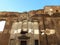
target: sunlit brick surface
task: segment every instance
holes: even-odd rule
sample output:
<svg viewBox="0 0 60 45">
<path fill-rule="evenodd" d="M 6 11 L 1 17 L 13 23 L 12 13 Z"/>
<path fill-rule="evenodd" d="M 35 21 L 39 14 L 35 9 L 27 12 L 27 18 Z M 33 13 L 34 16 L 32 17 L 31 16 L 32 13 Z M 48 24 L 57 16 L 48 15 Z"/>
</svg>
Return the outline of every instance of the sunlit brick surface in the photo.
<svg viewBox="0 0 60 45">
<path fill-rule="evenodd" d="M 38 22 L 39 28 L 38 27 L 39 32 L 39 35 L 38 33 L 38 30 L 37 33 L 38 35 L 36 35 L 32 34 L 34 33 L 28 34 L 26 35 L 31 37 L 30 38 L 30 39 L 26 41 L 28 41 L 28 45 L 34 45 L 34 43 L 33 41 L 36 39 L 40 40 L 39 41 L 39 45 L 60 45 L 60 6 L 45 6 L 44 9 L 36 10 L 31 11 L 27 12 L 20 13 L 18 12 L 0 12 L 0 21 L 6 21 L 6 22 L 3 32 L 0 32 L 0 45 L 12 45 L 10 44 L 10 40 L 11 36 L 10 38 L 11 34 L 12 26 L 15 22 L 21 22 L 19 21 L 23 22 L 23 20 L 27 20 L 32 22 L 36 22 L 34 21 Z M 47 30 L 45 29 L 49 29 L 50 31 L 50 29 L 54 29 L 55 31 L 55 33 L 50 35 L 48 35 L 49 31 L 46 32 L 48 33 L 45 32 L 43 32 Z M 20 40 L 16 39 L 16 43 L 12 44 L 15 45 L 17 45 L 15 44 L 20 45 L 19 41 Z M 16 37 L 17 39 L 17 36 L 21 35 L 19 33 Z M 44 33 L 42 36 L 42 32 Z M 42 31 L 40 30 L 44 30 L 44 31 Z M 21 26 L 20 28 L 22 28 Z M 32 42 L 33 44 L 31 44 Z M 19 26 L 20 26 L 20 25 L 19 24 Z M 16 25 L 16 27 L 17 27 L 17 26 Z M 15 28 L 15 27 L 14 26 L 14 28 Z M 28 28 L 28 27 L 27 26 L 27 28 Z M 37 28 L 37 27 L 36 26 L 36 28 Z M 30 30 L 30 32 L 31 32 L 31 31 Z M 14 36 L 14 35 L 13 34 L 13 36 Z M 33 37 L 33 38 L 32 39 L 32 37 Z M 30 41 L 29 42 L 29 40 L 30 40 Z"/>
</svg>

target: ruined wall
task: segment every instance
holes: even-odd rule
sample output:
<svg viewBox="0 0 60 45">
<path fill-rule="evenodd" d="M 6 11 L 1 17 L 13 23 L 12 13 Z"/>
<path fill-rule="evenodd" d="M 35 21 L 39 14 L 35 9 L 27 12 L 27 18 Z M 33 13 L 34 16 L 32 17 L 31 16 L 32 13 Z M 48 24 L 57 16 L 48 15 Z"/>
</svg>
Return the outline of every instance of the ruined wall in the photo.
<svg viewBox="0 0 60 45">
<path fill-rule="evenodd" d="M 17 15 L 20 15 L 18 13 L 10 12 L 0 12 L 0 21 L 6 21 L 6 23 L 4 29 L 2 33 L 0 33 L 0 45 L 8 45 L 9 40 L 9 36 L 10 36 L 9 32 L 11 29 L 12 23 L 17 20 Z"/>
<path fill-rule="evenodd" d="M 53 13 L 60 12 L 60 6 L 45 6 L 44 9 L 44 13 L 48 13 L 48 12 L 52 11 Z"/>
<path fill-rule="evenodd" d="M 46 28 L 53 28 L 57 30 L 56 32 L 57 32 L 57 34 L 51 35 L 50 36 L 47 36 L 48 44 L 53 45 L 53 43 L 57 43 L 56 41 L 57 41 L 57 38 L 59 38 L 60 37 L 60 33 L 59 33 L 60 31 L 59 30 L 60 30 L 60 22 L 59 21 L 60 21 L 60 17 L 56 17 L 56 16 L 55 17 L 52 17 L 48 15 L 48 16 L 46 12 L 49 12 L 49 9 L 53 9 L 52 13 L 56 13 L 56 11 L 58 10 L 58 12 L 60 12 L 60 6 L 47 6 L 47 7 L 45 7 L 44 9 L 41 9 L 41 10 L 29 11 L 29 12 L 18 13 L 18 12 L 0 12 L 0 22 L 1 20 L 5 20 L 6 21 L 6 25 L 5 25 L 4 31 L 2 33 L 0 33 L 0 45 L 8 45 L 8 42 L 9 42 L 9 36 L 10 36 L 10 32 L 13 22 L 16 22 L 16 21 L 21 21 L 25 19 L 27 19 L 27 16 L 29 16 L 29 19 L 31 19 L 31 20 L 35 20 L 35 19 L 38 20 L 39 23 L 39 28 L 40 30 L 43 30 L 44 28 L 43 20 L 46 20 L 44 22 L 46 24 Z M 40 40 L 41 40 L 41 42 L 40 41 L 41 45 L 48 45 L 46 44 L 46 38 L 45 35 L 42 36 L 42 35 L 40 35 Z M 53 19 L 54 25 L 53 25 L 53 23 L 50 23 L 49 20 Z M 58 42 L 60 41 L 60 39 L 58 39 L 59 41 Z M 57 38 L 55 36 L 57 36 Z M 59 21 L 56 20 L 59 20 Z M 50 18 L 48 19 L 48 18 Z M 56 26 L 54 27 L 54 26 Z M 32 18 L 32 19 L 31 19 Z M 47 18 L 47 19 L 46 18 Z M 59 24 L 58 23 L 59 23 Z M 58 24 L 58 25 L 57 25 Z M 53 26 L 52 25 L 53 25 Z M 51 43 L 52 43 L 52 44 Z"/>
</svg>

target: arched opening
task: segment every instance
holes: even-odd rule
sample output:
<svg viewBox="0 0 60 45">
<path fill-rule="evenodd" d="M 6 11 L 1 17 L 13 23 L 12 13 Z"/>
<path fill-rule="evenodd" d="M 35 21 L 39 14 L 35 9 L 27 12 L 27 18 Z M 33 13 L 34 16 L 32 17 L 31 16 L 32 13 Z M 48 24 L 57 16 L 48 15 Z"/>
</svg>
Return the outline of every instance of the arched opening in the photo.
<svg viewBox="0 0 60 45">
<path fill-rule="evenodd" d="M 56 12 L 59 12 L 57 9 Z"/>
</svg>

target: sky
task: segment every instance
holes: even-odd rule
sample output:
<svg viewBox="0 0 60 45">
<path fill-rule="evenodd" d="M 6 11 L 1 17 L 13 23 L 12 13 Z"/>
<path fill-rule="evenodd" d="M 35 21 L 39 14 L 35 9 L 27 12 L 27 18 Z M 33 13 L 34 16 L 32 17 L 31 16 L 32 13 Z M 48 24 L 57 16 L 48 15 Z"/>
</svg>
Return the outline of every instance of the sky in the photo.
<svg viewBox="0 0 60 45">
<path fill-rule="evenodd" d="M 54 5 L 58 5 L 59 7 L 60 3 L 60 0 L 0 0 L 0 11 L 6 11 L 10 12 L 8 11 L 13 12 L 22 12 L 34 10 L 43 9 L 45 7 L 43 6 L 47 6 L 51 5 L 49 6 Z"/>
</svg>

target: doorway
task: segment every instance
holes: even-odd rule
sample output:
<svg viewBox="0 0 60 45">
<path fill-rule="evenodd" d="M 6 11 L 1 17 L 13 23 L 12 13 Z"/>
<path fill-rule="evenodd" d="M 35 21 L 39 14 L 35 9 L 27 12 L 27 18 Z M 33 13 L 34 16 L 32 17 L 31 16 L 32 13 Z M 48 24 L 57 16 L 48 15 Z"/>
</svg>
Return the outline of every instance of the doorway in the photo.
<svg viewBox="0 0 60 45">
<path fill-rule="evenodd" d="M 35 45 L 39 45 L 38 42 L 38 40 L 35 40 Z"/>
<path fill-rule="evenodd" d="M 27 41 L 21 41 L 20 45 L 27 45 Z"/>
</svg>

